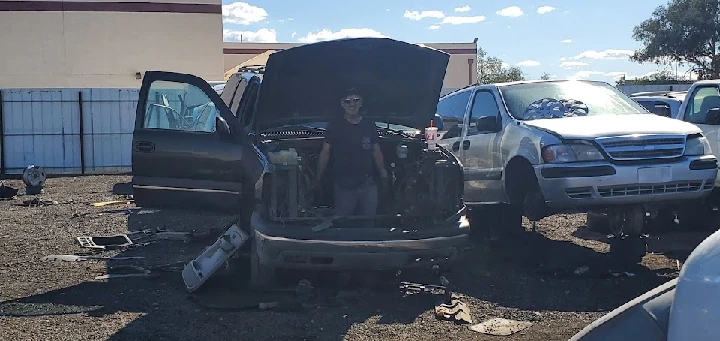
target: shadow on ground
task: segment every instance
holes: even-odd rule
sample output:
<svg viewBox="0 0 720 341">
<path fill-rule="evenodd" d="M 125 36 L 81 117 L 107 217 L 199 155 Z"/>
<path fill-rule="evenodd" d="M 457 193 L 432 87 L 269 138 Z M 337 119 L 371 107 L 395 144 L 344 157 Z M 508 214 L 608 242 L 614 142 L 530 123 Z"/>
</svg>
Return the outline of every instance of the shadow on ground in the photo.
<svg viewBox="0 0 720 341">
<path fill-rule="evenodd" d="M 39 295 L 1 303 L 0 314 L 20 316 L 32 316 L 84 312 L 91 316 L 105 316 L 122 311 L 144 314 L 112 336 L 109 340 L 166 339 L 204 339 L 208 338 L 310 340 L 336 339 L 347 332 L 353 324 L 375 319 L 377 324 L 411 324 L 433 308 L 436 298 L 428 295 L 403 296 L 398 287 L 399 281 L 404 280 L 428 284 L 439 284 L 437 277 L 429 271 L 411 271 L 400 273 L 353 273 L 342 275 L 335 273 L 285 273 L 280 279 L 288 290 L 263 294 L 246 290 L 247 267 L 240 263 L 235 274 L 217 276 L 195 295 L 187 294 L 180 273 L 164 273 L 152 278 L 122 278 L 89 282 Z M 660 273 L 640 266 L 630 270 L 634 277 L 615 277 L 607 273 L 611 266 L 606 255 L 569 242 L 551 240 L 539 233 L 528 231 L 511 240 L 473 243 L 447 276 L 455 291 L 464 295 L 474 314 L 491 304 L 515 311 L 559 311 L 586 312 L 609 311 L 669 279 Z M 237 217 L 204 213 L 166 210 L 158 211 L 139 210 L 128 214 L 128 229 L 132 231 L 153 228 L 162 228 L 174 231 L 202 230 L 225 227 Z M 215 239 L 211 239 L 188 243 L 173 241 L 162 241 L 122 252 L 121 256 L 143 256 L 147 259 L 139 265 L 155 265 L 190 261 Z M 299 300 L 293 290 L 300 279 L 307 279 L 316 287 L 315 296 L 306 301 Z M 198 324 L 213 324 L 213 335 L 203 334 L 200 330 L 187 325 L 188 321 Z M 257 303 L 277 302 L 280 306 L 266 311 L 250 308 Z M 585 275 L 575 275 L 574 271 L 585 266 L 589 268 Z"/>
</svg>

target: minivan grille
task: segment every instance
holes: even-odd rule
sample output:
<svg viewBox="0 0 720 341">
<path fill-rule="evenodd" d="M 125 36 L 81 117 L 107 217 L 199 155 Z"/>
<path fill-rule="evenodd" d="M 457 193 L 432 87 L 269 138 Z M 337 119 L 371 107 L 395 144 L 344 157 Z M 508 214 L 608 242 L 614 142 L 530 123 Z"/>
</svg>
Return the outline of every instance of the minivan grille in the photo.
<svg viewBox="0 0 720 341">
<path fill-rule="evenodd" d="M 682 156 L 684 152 L 686 136 L 680 135 L 641 135 L 639 136 L 625 136 L 597 138 L 596 140 L 610 157 L 615 160 L 633 160 L 656 159 L 674 158 Z"/>
<path fill-rule="evenodd" d="M 626 196 L 643 195 L 660 194 L 673 193 L 692 192 L 699 191 L 703 185 L 703 181 L 685 181 L 673 183 L 655 184 L 624 185 L 601 187 L 597 187 L 598 194 L 602 197 L 611 197 Z"/>
</svg>

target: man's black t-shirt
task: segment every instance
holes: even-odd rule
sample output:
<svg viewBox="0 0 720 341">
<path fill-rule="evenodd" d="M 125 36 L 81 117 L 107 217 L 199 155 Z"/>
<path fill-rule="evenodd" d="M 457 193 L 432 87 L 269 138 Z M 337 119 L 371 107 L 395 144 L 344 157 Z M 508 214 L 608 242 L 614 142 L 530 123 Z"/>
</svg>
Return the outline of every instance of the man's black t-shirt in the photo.
<svg viewBox="0 0 720 341">
<path fill-rule="evenodd" d="M 373 156 L 373 145 L 378 142 L 379 138 L 378 131 L 375 123 L 370 120 L 362 119 L 359 123 L 353 124 L 342 116 L 328 123 L 325 133 L 325 141 L 331 145 L 331 153 L 332 167 L 335 183 L 342 187 L 351 188 L 355 188 L 363 184 L 372 173 L 374 161 Z"/>
</svg>

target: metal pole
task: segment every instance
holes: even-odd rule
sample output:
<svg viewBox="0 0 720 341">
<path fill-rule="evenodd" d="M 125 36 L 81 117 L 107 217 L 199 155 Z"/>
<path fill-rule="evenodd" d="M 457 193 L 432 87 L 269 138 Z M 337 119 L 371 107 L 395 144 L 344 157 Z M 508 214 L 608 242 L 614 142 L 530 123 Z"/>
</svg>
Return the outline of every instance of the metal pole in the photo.
<svg viewBox="0 0 720 341">
<path fill-rule="evenodd" d="M 86 167 L 85 166 L 85 159 L 84 136 L 84 122 L 83 105 L 83 101 L 82 90 L 78 94 L 79 116 L 79 123 L 80 145 L 80 154 L 81 170 L 81 174 L 84 175 Z"/>
</svg>

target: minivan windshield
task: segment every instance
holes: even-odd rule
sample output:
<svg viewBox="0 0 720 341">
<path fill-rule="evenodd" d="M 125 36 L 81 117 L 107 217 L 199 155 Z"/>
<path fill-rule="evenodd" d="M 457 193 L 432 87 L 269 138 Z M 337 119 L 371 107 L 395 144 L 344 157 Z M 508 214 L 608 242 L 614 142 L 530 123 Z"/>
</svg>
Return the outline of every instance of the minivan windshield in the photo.
<svg viewBox="0 0 720 341">
<path fill-rule="evenodd" d="M 526 120 L 581 116 L 650 114 L 648 111 L 614 87 L 606 83 L 586 81 L 570 81 L 559 81 L 513 84 L 500 86 L 500 91 L 511 115 L 520 120 Z"/>
</svg>

